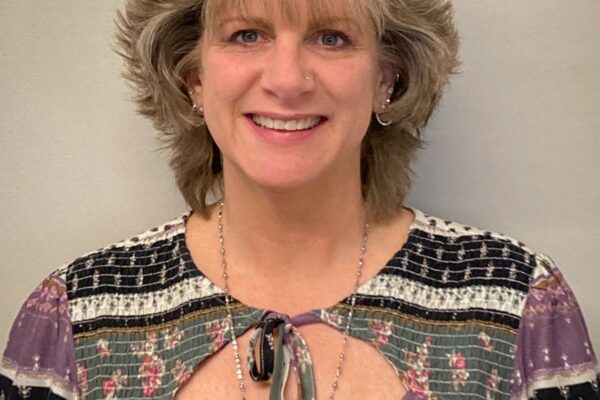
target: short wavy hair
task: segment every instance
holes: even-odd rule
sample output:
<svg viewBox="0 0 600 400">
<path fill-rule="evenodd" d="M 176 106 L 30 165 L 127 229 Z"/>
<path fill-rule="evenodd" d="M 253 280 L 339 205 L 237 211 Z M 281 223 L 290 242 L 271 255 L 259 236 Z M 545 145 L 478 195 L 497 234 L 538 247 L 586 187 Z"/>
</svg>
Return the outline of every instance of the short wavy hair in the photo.
<svg viewBox="0 0 600 400">
<path fill-rule="evenodd" d="M 439 101 L 450 75 L 457 72 L 458 36 L 454 25 L 452 3 L 448 0 L 345 0 L 347 13 L 365 13 L 373 23 L 378 40 L 380 60 L 397 74 L 391 105 L 381 117 L 394 122 L 388 126 L 381 126 L 373 117 L 362 144 L 361 155 L 361 171 L 362 191 L 370 219 L 376 222 L 389 220 L 401 210 L 411 182 L 411 162 L 417 149 L 423 146 L 421 132 Z M 200 66 L 199 52 L 195 51 L 203 34 L 213 27 L 216 17 L 223 7 L 224 0 L 127 0 L 117 14 L 116 52 L 123 57 L 126 67 L 124 74 L 134 89 L 138 112 L 152 121 L 165 147 L 171 150 L 170 165 L 174 171 L 178 187 L 191 208 L 205 217 L 209 216 L 209 198 L 223 189 L 221 154 L 201 117 L 193 110 L 185 80 L 187 74 Z M 336 12 L 327 0 L 309 0 L 311 16 L 326 15 L 332 12 L 339 14 L 339 3 Z M 285 15 L 292 17 L 295 0 L 262 0 L 267 9 L 276 1 Z M 245 0 L 226 0 L 228 12 L 235 10 L 245 13 Z"/>
</svg>

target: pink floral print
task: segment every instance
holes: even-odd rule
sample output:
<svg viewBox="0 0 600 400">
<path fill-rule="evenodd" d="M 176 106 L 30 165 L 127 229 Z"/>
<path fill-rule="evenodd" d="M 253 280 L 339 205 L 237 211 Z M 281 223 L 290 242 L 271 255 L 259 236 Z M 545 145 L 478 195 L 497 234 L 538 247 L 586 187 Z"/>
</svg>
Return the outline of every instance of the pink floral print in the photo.
<svg viewBox="0 0 600 400">
<path fill-rule="evenodd" d="M 79 395 L 81 399 L 81 400 L 85 400 L 87 395 L 88 388 L 87 375 L 87 371 L 86 367 L 82 364 L 77 363 L 77 374 L 78 384 L 80 392 Z"/>
<path fill-rule="evenodd" d="M 495 399 L 495 395 L 498 389 L 499 378 L 498 371 L 497 369 L 492 369 L 491 373 L 490 374 L 486 380 L 485 387 L 486 385 L 486 400 L 493 400 Z"/>
<path fill-rule="evenodd" d="M 182 360 L 178 359 L 175 366 L 171 371 L 171 373 L 175 379 L 179 387 L 180 387 L 191 378 L 193 372 L 192 368 L 186 365 Z"/>
<path fill-rule="evenodd" d="M 208 323 L 206 329 L 212 341 L 211 347 L 213 352 L 218 351 L 225 343 L 225 335 L 228 329 L 228 325 L 226 320 L 216 320 Z"/>
<path fill-rule="evenodd" d="M 96 349 L 99 355 L 103 358 L 105 357 L 109 357 L 112 353 L 112 351 L 109 346 L 109 342 L 105 339 L 102 338 L 97 341 Z"/>
<path fill-rule="evenodd" d="M 372 340 L 372 344 L 377 348 L 380 348 L 385 345 L 389 342 L 389 338 L 392 333 L 393 323 L 379 320 L 374 320 L 369 322 L 369 329 L 377 336 Z"/>
<path fill-rule="evenodd" d="M 158 340 L 158 334 L 155 332 L 151 332 L 147 334 L 147 341 L 135 343 L 131 346 L 134 354 L 142 359 L 138 371 L 138 376 L 142 381 L 142 389 L 144 397 L 153 397 L 155 394 L 162 381 L 162 377 L 165 372 L 165 367 L 164 362 L 157 353 Z"/>
<path fill-rule="evenodd" d="M 127 376 L 123 375 L 121 369 L 119 369 L 112 373 L 111 378 L 104 380 L 102 385 L 104 400 L 116 400 L 118 391 L 121 390 L 124 385 L 127 384 Z"/>
<path fill-rule="evenodd" d="M 449 364 L 452 369 L 452 384 L 455 391 L 459 391 L 466 383 L 469 377 L 469 373 L 467 370 L 467 362 L 465 357 L 462 352 L 457 352 L 453 349 L 451 353 L 447 355 L 449 359 Z"/>
<path fill-rule="evenodd" d="M 139 377 L 142 378 L 143 395 L 146 397 L 153 397 L 161 383 L 161 379 L 165 372 L 165 366 L 163 360 L 155 354 L 145 354 L 142 358 L 142 362 L 139 368 Z"/>
<path fill-rule="evenodd" d="M 430 336 L 426 336 L 423 344 L 417 348 L 415 352 L 405 351 L 405 361 L 410 366 L 406 374 L 409 388 L 418 399 L 429 400 L 434 400 L 437 398 L 432 395 L 429 385 L 429 367 L 430 369 L 429 352 L 432 344 L 432 340 Z"/>
<path fill-rule="evenodd" d="M 491 337 L 486 333 L 482 331 L 481 331 L 478 336 L 479 345 L 485 349 L 485 350 L 490 352 L 494 351 L 495 347 L 495 346 L 492 342 Z"/>
<path fill-rule="evenodd" d="M 171 350 L 175 348 L 181 341 L 184 337 L 184 332 L 180 331 L 179 327 L 175 326 L 172 331 L 168 329 L 163 331 L 163 337 L 166 349 Z"/>
</svg>

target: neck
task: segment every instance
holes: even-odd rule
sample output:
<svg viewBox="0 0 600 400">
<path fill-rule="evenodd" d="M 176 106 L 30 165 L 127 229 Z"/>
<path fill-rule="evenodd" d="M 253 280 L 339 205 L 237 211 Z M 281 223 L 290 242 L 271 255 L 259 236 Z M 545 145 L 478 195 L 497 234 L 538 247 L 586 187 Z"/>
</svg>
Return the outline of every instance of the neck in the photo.
<svg viewBox="0 0 600 400">
<path fill-rule="evenodd" d="M 301 269 L 307 273 L 328 266 L 355 259 L 359 250 L 365 222 L 365 210 L 361 192 L 359 171 L 353 179 L 335 180 L 297 189 L 287 190 L 272 190 L 244 183 L 242 178 L 225 175 L 226 196 L 224 200 L 223 221 L 228 251 L 249 268 L 264 268 L 284 269 L 284 271 L 271 271 L 279 274 Z"/>
</svg>

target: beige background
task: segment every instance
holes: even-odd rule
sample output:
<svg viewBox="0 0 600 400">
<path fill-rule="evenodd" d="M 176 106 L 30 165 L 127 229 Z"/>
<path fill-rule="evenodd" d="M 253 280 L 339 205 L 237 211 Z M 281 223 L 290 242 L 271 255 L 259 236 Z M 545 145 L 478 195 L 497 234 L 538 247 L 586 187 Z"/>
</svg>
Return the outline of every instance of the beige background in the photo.
<svg viewBox="0 0 600 400">
<path fill-rule="evenodd" d="M 462 37 L 462 75 L 455 77 L 425 135 L 430 141 L 415 167 L 417 177 L 408 204 L 442 217 L 501 232 L 519 238 L 536 250 L 549 253 L 562 268 L 580 300 L 596 349 L 600 351 L 600 295 L 599 291 L 600 205 L 600 2 L 596 0 L 457 0 L 456 5 L 457 21 Z M 81 254 L 129 236 L 170 219 L 185 210 L 166 164 L 166 157 L 159 154 L 151 125 L 134 114 L 126 85 L 120 77 L 121 62 L 111 51 L 114 11 L 119 1 L 27 0 L 2 0 L 0 7 L 0 249 L 4 261 L 0 264 L 0 348 L 5 343 L 9 327 L 25 297 L 50 271 Z"/>
</svg>

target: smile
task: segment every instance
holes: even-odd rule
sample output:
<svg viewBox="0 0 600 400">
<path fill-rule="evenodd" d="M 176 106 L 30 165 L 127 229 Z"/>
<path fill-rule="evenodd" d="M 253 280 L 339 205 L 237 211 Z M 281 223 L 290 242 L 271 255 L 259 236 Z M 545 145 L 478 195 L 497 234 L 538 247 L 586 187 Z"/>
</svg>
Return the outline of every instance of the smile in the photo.
<svg viewBox="0 0 600 400">
<path fill-rule="evenodd" d="M 310 129 L 318 125 L 322 121 L 323 117 L 315 117 L 299 119 L 293 119 L 287 120 L 275 119 L 264 116 L 254 114 L 250 117 L 255 124 L 264 128 L 273 129 L 283 131 L 297 131 Z"/>
</svg>

